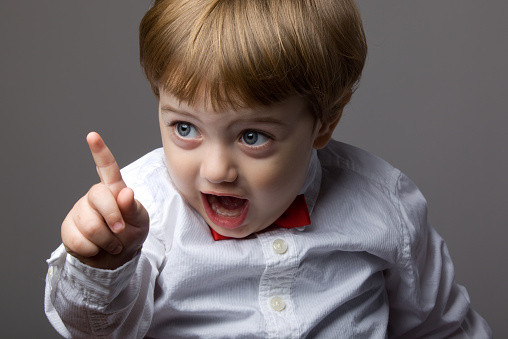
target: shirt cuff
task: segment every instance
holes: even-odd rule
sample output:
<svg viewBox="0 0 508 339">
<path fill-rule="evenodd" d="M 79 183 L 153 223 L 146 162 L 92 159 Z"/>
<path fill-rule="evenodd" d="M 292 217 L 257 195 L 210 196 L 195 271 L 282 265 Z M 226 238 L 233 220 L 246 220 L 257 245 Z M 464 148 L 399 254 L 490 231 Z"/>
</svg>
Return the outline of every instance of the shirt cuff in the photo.
<svg viewBox="0 0 508 339">
<path fill-rule="evenodd" d="M 53 252 L 48 262 L 49 268 L 48 267 L 47 283 L 50 287 L 50 293 L 54 291 L 63 274 L 67 281 L 82 289 L 85 294 L 98 305 L 106 306 L 125 288 L 134 274 L 139 260 L 141 251 L 131 260 L 115 270 L 111 270 L 94 268 L 82 263 L 77 259 L 66 252 L 62 243 L 58 249 Z"/>
</svg>

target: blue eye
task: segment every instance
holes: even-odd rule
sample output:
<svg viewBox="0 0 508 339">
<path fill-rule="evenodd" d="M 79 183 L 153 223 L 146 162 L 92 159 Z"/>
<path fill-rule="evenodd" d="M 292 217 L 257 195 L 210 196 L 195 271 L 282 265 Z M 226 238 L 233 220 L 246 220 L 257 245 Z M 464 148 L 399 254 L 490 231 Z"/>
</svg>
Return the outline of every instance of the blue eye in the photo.
<svg viewBox="0 0 508 339">
<path fill-rule="evenodd" d="M 264 144 L 269 141 L 269 137 L 261 133 L 254 131 L 247 131 L 242 134 L 241 140 L 246 144 L 250 146 L 259 146 Z"/>
<path fill-rule="evenodd" d="M 178 134 L 182 137 L 189 138 L 194 138 L 198 136 L 199 136 L 199 134 L 197 130 L 192 124 L 184 122 L 177 122 L 176 125 L 176 130 Z"/>
</svg>

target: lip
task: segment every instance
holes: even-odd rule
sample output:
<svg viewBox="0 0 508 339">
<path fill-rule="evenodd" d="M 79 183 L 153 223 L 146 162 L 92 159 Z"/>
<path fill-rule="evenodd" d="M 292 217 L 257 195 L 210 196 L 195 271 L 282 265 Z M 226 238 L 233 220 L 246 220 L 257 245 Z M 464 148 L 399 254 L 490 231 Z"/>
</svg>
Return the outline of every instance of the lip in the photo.
<svg viewBox="0 0 508 339">
<path fill-rule="evenodd" d="M 249 207 L 249 200 L 245 199 L 233 194 L 213 193 L 205 192 L 207 193 L 201 192 L 202 202 L 206 213 L 211 222 L 217 226 L 228 229 L 234 229 L 240 227 L 243 223 L 248 213 Z M 221 196 L 228 196 L 246 200 L 241 212 L 238 216 L 234 217 L 229 217 L 217 214 L 218 213 L 214 212 L 207 198 L 208 195 Z"/>
</svg>

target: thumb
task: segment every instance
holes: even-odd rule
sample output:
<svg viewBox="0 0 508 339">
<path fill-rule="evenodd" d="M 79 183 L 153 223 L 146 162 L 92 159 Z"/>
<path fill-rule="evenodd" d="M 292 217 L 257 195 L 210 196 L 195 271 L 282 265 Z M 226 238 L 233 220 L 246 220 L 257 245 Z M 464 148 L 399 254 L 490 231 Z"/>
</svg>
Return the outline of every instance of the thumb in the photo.
<svg viewBox="0 0 508 339">
<path fill-rule="evenodd" d="M 134 198 L 134 193 L 132 189 L 125 187 L 119 193 L 117 199 L 117 203 L 123 218 L 125 222 L 133 226 L 144 228 L 149 226 L 149 217 L 148 213 L 142 204 Z"/>
</svg>

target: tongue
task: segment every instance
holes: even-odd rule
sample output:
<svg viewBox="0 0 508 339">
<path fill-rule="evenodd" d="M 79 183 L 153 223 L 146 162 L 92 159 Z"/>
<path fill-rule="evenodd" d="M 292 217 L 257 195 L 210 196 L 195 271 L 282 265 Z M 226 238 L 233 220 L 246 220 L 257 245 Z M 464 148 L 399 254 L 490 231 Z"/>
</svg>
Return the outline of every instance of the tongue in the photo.
<svg viewBox="0 0 508 339">
<path fill-rule="evenodd" d="M 218 196 L 217 199 L 219 204 L 224 208 L 230 210 L 235 210 L 241 207 L 245 204 L 246 200 L 229 196 Z"/>
</svg>

